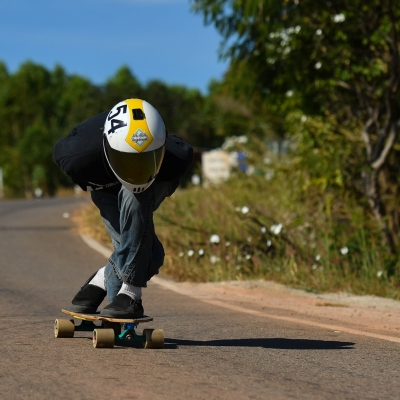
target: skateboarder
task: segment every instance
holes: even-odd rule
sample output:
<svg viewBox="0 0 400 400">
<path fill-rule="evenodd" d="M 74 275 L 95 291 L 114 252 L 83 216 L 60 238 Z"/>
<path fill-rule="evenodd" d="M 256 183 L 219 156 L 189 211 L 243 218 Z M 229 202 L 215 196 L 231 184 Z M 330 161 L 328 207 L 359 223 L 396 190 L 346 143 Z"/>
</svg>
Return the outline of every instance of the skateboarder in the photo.
<svg viewBox="0 0 400 400">
<path fill-rule="evenodd" d="M 111 109 L 95 116 L 75 127 L 70 134 L 56 143 L 54 151 L 54 161 L 77 184 L 85 191 L 90 191 L 92 200 L 99 209 L 104 223 L 110 235 L 114 248 L 106 266 L 100 269 L 87 280 L 72 300 L 69 310 L 81 313 L 95 313 L 107 294 L 110 304 L 101 310 L 100 315 L 117 318 L 141 318 L 144 314 L 141 298 L 142 290 L 163 264 L 165 250 L 156 235 L 153 222 L 153 213 L 167 196 L 171 196 L 180 184 L 180 179 L 191 165 L 193 158 L 193 148 L 178 136 L 168 135 L 162 119 L 156 109 L 144 100 L 136 99 L 128 99 L 117 104 Z"/>
</svg>

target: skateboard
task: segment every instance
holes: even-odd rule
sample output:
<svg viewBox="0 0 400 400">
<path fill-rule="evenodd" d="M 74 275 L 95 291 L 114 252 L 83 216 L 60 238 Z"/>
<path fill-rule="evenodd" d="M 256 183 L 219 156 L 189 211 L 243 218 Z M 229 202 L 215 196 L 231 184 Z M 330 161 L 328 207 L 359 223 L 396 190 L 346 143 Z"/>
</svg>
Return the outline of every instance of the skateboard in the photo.
<svg viewBox="0 0 400 400">
<path fill-rule="evenodd" d="M 137 326 L 141 323 L 151 322 L 153 318 L 147 316 L 137 319 L 121 319 L 104 317 L 99 314 L 86 314 L 78 313 L 62 309 L 63 313 L 72 316 L 74 319 L 56 319 L 54 325 L 54 333 L 56 338 L 73 338 L 76 331 L 87 332 L 93 332 L 92 340 L 94 348 L 111 348 L 115 345 L 122 346 L 159 349 L 164 347 L 164 333 L 162 329 L 144 329 L 141 335 L 136 332 Z M 82 321 L 79 325 L 75 325 L 75 319 Z M 99 321 L 102 325 L 96 325 L 94 321 Z"/>
</svg>

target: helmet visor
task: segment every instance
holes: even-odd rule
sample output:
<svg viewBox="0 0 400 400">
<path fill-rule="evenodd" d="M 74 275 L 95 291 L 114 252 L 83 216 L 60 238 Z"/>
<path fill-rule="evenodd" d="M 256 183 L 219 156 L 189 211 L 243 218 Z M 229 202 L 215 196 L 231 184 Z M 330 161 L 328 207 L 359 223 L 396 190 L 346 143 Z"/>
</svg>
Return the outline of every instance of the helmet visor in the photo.
<svg viewBox="0 0 400 400">
<path fill-rule="evenodd" d="M 124 181 L 136 185 L 140 185 L 145 184 L 153 180 L 157 175 L 163 159 L 165 149 L 165 145 L 155 150 L 142 153 L 132 153 L 122 152 L 111 148 L 106 137 L 105 140 L 105 149 L 108 160 L 115 174 Z"/>
</svg>

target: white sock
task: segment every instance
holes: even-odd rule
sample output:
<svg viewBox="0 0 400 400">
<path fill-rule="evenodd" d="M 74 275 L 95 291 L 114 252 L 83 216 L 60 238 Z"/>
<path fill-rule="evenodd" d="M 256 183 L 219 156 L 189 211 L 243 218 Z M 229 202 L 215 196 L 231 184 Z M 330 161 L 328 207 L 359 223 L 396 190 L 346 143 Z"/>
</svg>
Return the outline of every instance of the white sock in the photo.
<svg viewBox="0 0 400 400">
<path fill-rule="evenodd" d="M 142 289 L 141 287 L 137 287 L 130 284 L 123 283 L 120 290 L 119 290 L 118 294 L 125 294 L 135 300 L 140 300 L 142 295 Z"/>
<path fill-rule="evenodd" d="M 104 290 L 106 290 L 104 280 L 105 280 L 104 277 L 105 268 L 107 267 L 104 267 L 100 269 L 99 270 L 89 283 L 89 284 L 97 286 L 103 289 Z"/>
</svg>

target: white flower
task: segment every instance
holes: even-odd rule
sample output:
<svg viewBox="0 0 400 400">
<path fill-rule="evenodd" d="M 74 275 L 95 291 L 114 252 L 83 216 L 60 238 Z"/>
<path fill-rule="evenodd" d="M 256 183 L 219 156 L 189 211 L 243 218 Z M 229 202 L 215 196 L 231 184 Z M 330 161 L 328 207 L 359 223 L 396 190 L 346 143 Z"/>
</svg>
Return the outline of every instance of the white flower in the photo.
<svg viewBox="0 0 400 400">
<path fill-rule="evenodd" d="M 292 90 L 288 90 L 285 95 L 287 96 L 285 97 L 292 97 L 294 93 L 294 91 Z"/>
<path fill-rule="evenodd" d="M 265 234 L 267 232 L 267 228 L 264 226 L 262 227 L 261 228 L 261 233 Z"/>
<path fill-rule="evenodd" d="M 226 247 L 229 247 L 230 246 L 230 242 L 228 241 L 226 241 L 225 244 Z"/>
<path fill-rule="evenodd" d="M 266 245 L 267 243 L 267 247 L 270 247 L 272 245 L 272 241 L 271 240 L 267 240 Z"/>
<path fill-rule="evenodd" d="M 252 238 L 250 236 L 248 237 L 247 238 L 247 242 L 250 242 L 248 243 L 252 242 Z"/>
<path fill-rule="evenodd" d="M 275 235 L 279 235 L 283 227 L 283 225 L 281 224 L 275 224 L 270 227 L 271 232 L 275 234 Z"/>
<path fill-rule="evenodd" d="M 248 165 L 246 170 L 246 174 L 249 176 L 253 175 L 255 171 L 255 167 L 252 165 Z M 248 207 L 243 207 L 248 210 L 247 211 L 247 212 L 249 211 Z"/>
<path fill-rule="evenodd" d="M 198 255 L 201 256 L 203 256 L 205 252 L 204 253 L 204 249 L 199 249 L 198 251 Z"/>
<path fill-rule="evenodd" d="M 194 252 L 194 250 L 190 249 L 192 250 L 189 250 L 187 254 L 188 254 L 189 257 L 193 256 Z"/>
<path fill-rule="evenodd" d="M 318 266 L 315 264 L 313 264 L 312 267 L 313 270 L 316 270 Z"/>
<path fill-rule="evenodd" d="M 314 69 L 320 69 L 322 67 L 322 63 L 321 62 L 317 62 L 314 67 L 316 68 Z"/>
<path fill-rule="evenodd" d="M 377 273 L 377 277 L 379 278 L 382 277 L 382 276 L 384 272 L 381 270 L 380 269 Z"/>
<path fill-rule="evenodd" d="M 179 257 L 183 257 L 184 256 L 184 252 L 179 252 L 178 255 Z"/>
<path fill-rule="evenodd" d="M 247 214 L 249 212 L 249 208 L 247 206 L 243 206 L 241 209 L 242 214 Z"/>
<path fill-rule="evenodd" d="M 343 246 L 340 250 L 341 254 L 344 255 L 348 254 L 349 250 L 346 246 L 344 248 Z"/>
<path fill-rule="evenodd" d="M 198 174 L 194 174 L 193 176 L 192 174 L 191 180 L 192 184 L 196 186 L 197 186 L 201 183 L 201 179 L 199 175 Z"/>
<path fill-rule="evenodd" d="M 315 258 L 316 261 L 319 261 L 321 257 L 318 253 Z"/>
<path fill-rule="evenodd" d="M 248 260 L 251 258 L 251 255 L 248 254 L 247 253 L 245 257 L 247 261 Z"/>
<path fill-rule="evenodd" d="M 301 122 L 306 122 L 307 120 L 307 116 L 306 115 L 302 115 L 301 120 Z"/>
<path fill-rule="evenodd" d="M 272 163 L 272 159 L 269 157 L 267 156 L 263 158 L 263 163 L 267 165 L 271 164 Z"/>
<path fill-rule="evenodd" d="M 285 40 L 286 42 L 289 38 L 289 37 L 287 33 L 287 30 L 283 29 L 280 33 L 279 35 L 281 39 Z"/>
<path fill-rule="evenodd" d="M 317 37 L 318 36 L 322 35 L 322 30 L 321 29 L 317 29 L 315 33 L 316 33 Z"/>
<path fill-rule="evenodd" d="M 344 14 L 338 14 L 333 17 L 334 22 L 339 23 L 344 22 L 346 18 Z"/>
<path fill-rule="evenodd" d="M 220 261 L 220 258 L 214 255 L 213 254 L 210 258 L 210 262 L 213 264 L 218 263 L 216 262 Z"/>
<path fill-rule="evenodd" d="M 210 243 L 216 244 L 220 243 L 220 239 L 219 235 L 215 234 L 213 234 L 212 236 L 211 234 L 210 240 L 209 238 Z"/>
<path fill-rule="evenodd" d="M 275 172 L 272 170 L 270 170 L 266 172 L 264 176 L 265 179 L 269 181 L 270 180 L 275 176 Z"/>
<path fill-rule="evenodd" d="M 237 139 L 237 143 L 242 144 L 244 144 L 248 142 L 248 137 L 245 135 L 240 135 L 242 136 L 238 136 Z"/>
</svg>

